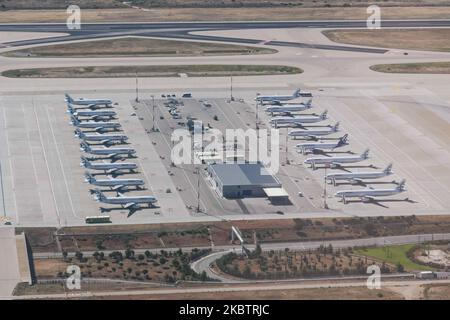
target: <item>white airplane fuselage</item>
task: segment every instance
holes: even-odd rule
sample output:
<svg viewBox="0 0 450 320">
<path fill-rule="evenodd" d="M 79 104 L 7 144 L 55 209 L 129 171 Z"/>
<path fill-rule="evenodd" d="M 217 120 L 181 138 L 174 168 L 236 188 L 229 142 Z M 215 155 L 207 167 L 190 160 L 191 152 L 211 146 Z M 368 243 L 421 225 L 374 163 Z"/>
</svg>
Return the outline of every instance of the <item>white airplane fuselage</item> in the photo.
<svg viewBox="0 0 450 320">
<path fill-rule="evenodd" d="M 309 158 L 304 161 L 304 163 L 309 164 L 322 164 L 341 163 L 354 163 L 359 162 L 364 160 L 366 159 L 360 156 L 340 156 L 338 157 L 321 157 Z"/>
<path fill-rule="evenodd" d="M 137 164 L 133 163 L 123 163 L 125 162 L 119 163 L 83 163 L 82 161 L 81 166 L 83 167 L 94 170 L 133 170 L 137 169 Z"/>
<path fill-rule="evenodd" d="M 121 127 L 120 123 L 114 122 L 99 122 L 91 121 L 88 121 L 84 122 L 72 123 L 73 125 L 80 128 L 91 129 L 105 128 L 109 128 L 116 129 Z"/>
<path fill-rule="evenodd" d="M 362 179 L 376 179 L 385 177 L 389 175 L 390 175 L 390 173 L 380 172 L 353 172 L 351 173 L 337 173 L 327 174 L 326 177 L 327 180 L 343 180 Z"/>
<path fill-rule="evenodd" d="M 276 116 L 278 117 L 274 117 L 270 120 L 271 124 L 275 125 L 286 124 L 297 124 L 312 123 L 316 123 L 324 120 L 324 117 L 320 116 L 297 116 L 293 117 L 285 116 Z"/>
<path fill-rule="evenodd" d="M 141 179 L 104 179 L 96 180 L 98 179 L 91 180 L 87 180 L 86 178 L 86 181 L 93 185 L 98 186 L 105 186 L 109 187 L 114 186 L 139 186 L 144 185 L 144 181 Z"/>
<path fill-rule="evenodd" d="M 83 135 L 75 135 L 78 137 L 83 140 L 88 141 L 124 141 L 128 140 L 128 137 L 124 135 L 103 134 L 91 135 L 81 134 Z"/>
<path fill-rule="evenodd" d="M 285 113 L 298 112 L 306 110 L 311 108 L 312 107 L 307 105 L 301 104 L 297 104 L 293 105 L 289 105 L 273 106 L 267 107 L 265 110 L 265 112 L 270 113 Z"/>
<path fill-rule="evenodd" d="M 337 132 L 337 130 L 331 129 L 327 130 L 293 130 L 288 133 L 289 136 L 296 137 L 301 136 L 299 137 L 318 136 L 322 136 L 331 134 Z"/>
<path fill-rule="evenodd" d="M 297 144 L 296 147 L 302 151 L 313 150 L 328 150 L 337 148 L 341 146 L 343 146 L 346 144 L 339 144 L 339 142 L 321 142 L 319 143 L 305 143 Z"/>
<path fill-rule="evenodd" d="M 105 197 L 99 198 L 99 201 L 104 203 L 111 204 L 118 204 L 122 205 L 147 203 L 148 204 L 152 204 L 156 202 L 157 200 L 155 197 L 151 196 L 132 196 L 128 197 L 122 196 L 118 196 L 120 197 Z"/>
<path fill-rule="evenodd" d="M 85 148 L 80 148 L 81 151 L 84 151 L 91 154 L 100 155 L 120 154 L 133 154 L 137 152 L 134 149 L 130 148 L 98 148 L 100 149 L 95 148 L 83 149 Z"/>
<path fill-rule="evenodd" d="M 96 116 L 101 117 L 112 117 L 116 116 L 116 112 L 115 111 L 103 110 L 100 110 L 96 111 L 74 111 L 72 114 L 76 117 L 81 117 L 79 116 L 86 117 Z"/>
<path fill-rule="evenodd" d="M 335 195 L 337 197 L 346 197 L 344 198 L 359 197 L 361 198 L 366 197 L 389 196 L 399 194 L 400 193 L 404 191 L 396 188 L 394 189 L 374 189 L 352 190 L 345 190 L 336 192 Z"/>
</svg>

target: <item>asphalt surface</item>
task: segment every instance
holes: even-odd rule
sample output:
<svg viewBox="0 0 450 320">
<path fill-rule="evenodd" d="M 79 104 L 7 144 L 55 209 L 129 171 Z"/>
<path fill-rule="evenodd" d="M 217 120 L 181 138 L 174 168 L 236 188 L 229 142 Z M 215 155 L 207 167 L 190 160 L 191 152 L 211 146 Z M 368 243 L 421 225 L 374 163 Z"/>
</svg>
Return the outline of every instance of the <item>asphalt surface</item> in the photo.
<svg viewBox="0 0 450 320">
<path fill-rule="evenodd" d="M 189 33 L 196 31 L 228 30 L 237 29 L 266 29 L 275 28 L 279 29 L 294 28 L 366 28 L 366 21 L 357 20 L 343 21 L 331 21 L 300 21 L 278 22 L 213 22 L 149 23 L 83 23 L 80 30 L 68 30 L 66 24 L 0 24 L 0 31 L 29 32 L 62 32 L 69 33 L 69 35 L 47 39 L 36 39 L 17 41 L 6 43 L 7 46 L 17 46 L 59 42 L 64 41 L 95 39 L 115 36 L 136 35 L 169 38 L 230 42 L 236 43 L 255 44 L 263 41 L 258 39 L 248 39 L 195 35 Z M 387 50 L 349 46 L 309 44 L 294 42 L 272 41 L 266 43 L 267 45 L 322 49 L 328 50 L 351 51 L 373 53 L 385 53 Z M 422 28 L 427 27 L 450 27 L 450 20 L 383 20 L 381 26 L 401 28 L 414 27 Z"/>
</svg>

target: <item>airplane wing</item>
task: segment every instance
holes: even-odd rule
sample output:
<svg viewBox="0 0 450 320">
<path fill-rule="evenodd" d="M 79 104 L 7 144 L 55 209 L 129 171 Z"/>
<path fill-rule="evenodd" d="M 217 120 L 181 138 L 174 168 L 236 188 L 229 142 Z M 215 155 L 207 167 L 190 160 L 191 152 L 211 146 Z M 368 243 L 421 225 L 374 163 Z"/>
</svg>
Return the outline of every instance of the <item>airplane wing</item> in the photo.
<svg viewBox="0 0 450 320">
<path fill-rule="evenodd" d="M 134 209 L 139 208 L 139 205 L 138 204 L 134 202 L 131 202 L 124 205 L 125 210 L 126 209 Z"/>
<path fill-rule="evenodd" d="M 114 186 L 113 189 L 115 191 L 121 190 L 126 186 L 122 185 L 116 185 L 118 186 Z"/>
<path fill-rule="evenodd" d="M 100 144 L 107 145 L 111 145 L 113 144 L 111 139 L 107 139 L 99 141 L 102 143 Z"/>
<path fill-rule="evenodd" d="M 341 164 L 340 163 L 332 162 L 331 161 L 331 165 L 334 167 L 341 167 Z"/>
<path fill-rule="evenodd" d="M 358 183 L 363 183 L 363 179 L 357 178 L 350 178 L 350 181 Z"/>
<path fill-rule="evenodd" d="M 360 201 L 366 202 L 370 202 L 375 201 L 375 198 L 371 196 L 363 196 L 359 198 L 362 200 Z"/>
<path fill-rule="evenodd" d="M 120 169 L 115 168 L 114 169 L 110 169 L 106 171 L 109 175 L 110 172 L 112 174 L 119 170 Z"/>
</svg>

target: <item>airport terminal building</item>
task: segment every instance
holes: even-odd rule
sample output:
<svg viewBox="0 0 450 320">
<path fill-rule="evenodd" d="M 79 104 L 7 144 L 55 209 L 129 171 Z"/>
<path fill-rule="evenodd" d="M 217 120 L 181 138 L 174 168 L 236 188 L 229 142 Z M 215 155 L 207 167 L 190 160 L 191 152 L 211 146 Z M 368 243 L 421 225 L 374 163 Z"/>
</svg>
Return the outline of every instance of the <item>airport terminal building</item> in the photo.
<svg viewBox="0 0 450 320">
<path fill-rule="evenodd" d="M 262 197 L 267 196 L 267 190 L 283 190 L 281 184 L 276 177 L 270 174 L 265 167 L 258 163 L 222 163 L 209 165 L 207 168 L 208 173 L 214 186 L 221 195 L 225 198 Z"/>
</svg>

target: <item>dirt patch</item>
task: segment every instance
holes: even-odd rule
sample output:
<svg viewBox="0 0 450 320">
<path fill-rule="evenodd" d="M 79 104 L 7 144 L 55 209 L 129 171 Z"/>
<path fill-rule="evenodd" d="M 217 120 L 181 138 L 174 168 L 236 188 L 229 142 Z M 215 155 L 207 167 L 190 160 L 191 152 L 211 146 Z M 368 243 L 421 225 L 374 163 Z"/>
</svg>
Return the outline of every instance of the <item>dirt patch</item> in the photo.
<svg viewBox="0 0 450 320">
<path fill-rule="evenodd" d="M 105 297 L 101 298 L 95 297 L 95 299 L 124 299 L 124 298 L 136 300 L 217 300 L 281 300 L 279 299 L 288 300 L 399 300 L 403 298 L 401 294 L 392 291 L 387 289 L 377 290 L 370 290 L 364 287 L 345 287 L 341 288 L 329 288 L 307 289 L 292 289 L 256 290 L 234 291 L 215 292 L 212 294 L 207 292 L 176 294 L 156 294 L 148 295 L 124 296 Z"/>
<path fill-rule="evenodd" d="M 347 30 L 326 30 L 322 33 L 332 41 L 340 43 L 377 47 L 416 50 L 437 51 L 450 52 L 450 29 L 443 28 L 429 29 L 414 29 L 379 29 L 371 30 L 367 29 Z"/>
<path fill-rule="evenodd" d="M 424 298 L 428 300 L 450 300 L 450 284 L 431 284 L 429 285 L 425 285 L 424 288 Z"/>
</svg>

